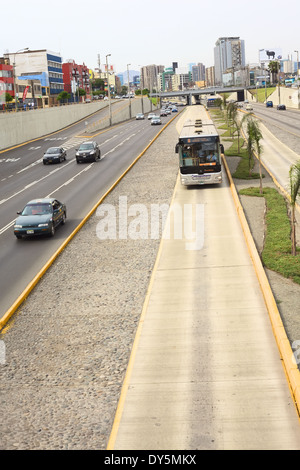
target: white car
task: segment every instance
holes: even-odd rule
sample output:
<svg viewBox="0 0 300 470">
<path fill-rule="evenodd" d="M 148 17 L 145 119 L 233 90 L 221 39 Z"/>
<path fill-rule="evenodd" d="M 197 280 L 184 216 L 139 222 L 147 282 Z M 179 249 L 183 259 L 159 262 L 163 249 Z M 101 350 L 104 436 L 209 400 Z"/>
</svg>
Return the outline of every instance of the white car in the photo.
<svg viewBox="0 0 300 470">
<path fill-rule="evenodd" d="M 143 120 L 144 118 L 144 114 L 140 113 L 139 112 L 136 116 L 136 120 Z"/>
<path fill-rule="evenodd" d="M 253 110 L 253 108 L 251 104 L 247 104 L 246 106 L 246 110 L 249 111 Z"/>
<path fill-rule="evenodd" d="M 153 119 L 151 118 L 156 117 L 155 113 L 149 113 L 148 116 L 148 120 Z"/>
</svg>

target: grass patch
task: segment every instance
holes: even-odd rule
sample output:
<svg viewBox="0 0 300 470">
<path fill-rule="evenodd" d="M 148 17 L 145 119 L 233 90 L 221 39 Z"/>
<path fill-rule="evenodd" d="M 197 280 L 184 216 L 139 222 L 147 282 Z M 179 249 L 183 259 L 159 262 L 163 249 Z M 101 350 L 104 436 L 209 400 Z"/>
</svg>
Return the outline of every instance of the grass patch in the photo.
<svg viewBox="0 0 300 470">
<path fill-rule="evenodd" d="M 266 232 L 264 248 L 262 254 L 262 261 L 265 267 L 278 273 L 287 278 L 292 280 L 300 285 L 300 249 L 297 248 L 298 257 L 291 254 L 292 245 L 290 236 L 291 232 L 291 228 L 286 201 L 282 195 L 274 188 L 264 188 L 262 196 L 259 192 L 259 188 L 248 188 L 239 191 L 239 194 L 265 198 L 267 210 L 266 215 Z"/>
<path fill-rule="evenodd" d="M 229 149 L 225 151 L 225 155 L 230 156 L 235 156 L 240 157 L 240 160 L 236 170 L 233 174 L 233 178 L 248 180 L 255 179 L 259 179 L 259 173 L 254 172 L 252 171 L 254 166 L 255 160 L 251 158 L 250 167 L 252 172 L 249 172 L 249 159 L 247 149 L 242 147 L 245 139 L 240 138 L 240 150 L 238 153 L 238 139 L 235 139 L 232 145 Z M 264 177 L 264 175 L 261 176 Z"/>
<path fill-rule="evenodd" d="M 265 88 L 259 88 L 256 90 L 251 90 L 250 92 L 253 96 L 253 98 L 258 99 L 258 102 L 263 103 L 265 102 L 266 97 Z M 266 89 L 267 93 L 267 99 L 276 89 L 276 87 L 269 87 Z"/>
</svg>

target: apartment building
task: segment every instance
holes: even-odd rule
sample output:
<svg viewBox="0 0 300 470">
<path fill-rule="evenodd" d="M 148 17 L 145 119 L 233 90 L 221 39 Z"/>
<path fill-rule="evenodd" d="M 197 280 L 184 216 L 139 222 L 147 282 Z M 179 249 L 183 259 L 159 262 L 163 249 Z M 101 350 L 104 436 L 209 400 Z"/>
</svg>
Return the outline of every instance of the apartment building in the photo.
<svg viewBox="0 0 300 470">
<path fill-rule="evenodd" d="M 15 68 L 15 77 L 22 79 L 35 80 L 40 80 L 42 91 L 42 97 L 48 97 L 52 104 L 56 102 L 56 98 L 59 93 L 64 90 L 62 66 L 62 59 L 60 54 L 49 51 L 45 49 L 40 50 L 28 50 L 21 52 L 4 54 L 4 57 L 8 59 L 10 64 Z M 21 98 L 20 93 L 17 98 Z"/>
<path fill-rule="evenodd" d="M 5 92 L 9 93 L 13 98 L 14 96 L 14 83 L 13 70 L 13 66 L 8 63 L 8 61 L 3 58 L 0 58 L 0 99 L 1 103 L 6 101 L 5 100 Z"/>
<path fill-rule="evenodd" d="M 90 71 L 88 67 L 84 64 L 80 65 L 76 64 L 74 60 L 70 59 L 62 64 L 63 81 L 64 87 L 64 91 L 68 92 L 71 96 L 71 101 L 79 101 L 79 88 L 85 90 L 86 95 L 90 95 L 91 91 L 90 76 Z"/>
</svg>

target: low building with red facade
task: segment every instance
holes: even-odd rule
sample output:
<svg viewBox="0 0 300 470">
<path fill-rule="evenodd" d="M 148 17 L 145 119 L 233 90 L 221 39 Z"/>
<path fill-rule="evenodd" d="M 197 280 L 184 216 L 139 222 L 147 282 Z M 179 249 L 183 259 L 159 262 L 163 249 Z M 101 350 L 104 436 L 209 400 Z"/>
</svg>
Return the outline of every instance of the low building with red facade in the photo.
<svg viewBox="0 0 300 470">
<path fill-rule="evenodd" d="M 0 58 L 0 96 L 1 102 L 4 98 L 1 99 L 1 95 L 5 95 L 6 91 L 8 93 L 14 98 L 14 78 L 13 67 L 12 65 L 8 65 L 6 60 Z"/>
<path fill-rule="evenodd" d="M 64 91 L 70 93 L 72 101 L 78 101 L 78 89 L 80 88 L 86 91 L 86 96 L 91 94 L 91 88 L 89 74 L 89 69 L 85 64 L 81 65 L 76 64 L 74 60 L 70 60 L 62 64 L 63 77 L 64 87 Z"/>
</svg>

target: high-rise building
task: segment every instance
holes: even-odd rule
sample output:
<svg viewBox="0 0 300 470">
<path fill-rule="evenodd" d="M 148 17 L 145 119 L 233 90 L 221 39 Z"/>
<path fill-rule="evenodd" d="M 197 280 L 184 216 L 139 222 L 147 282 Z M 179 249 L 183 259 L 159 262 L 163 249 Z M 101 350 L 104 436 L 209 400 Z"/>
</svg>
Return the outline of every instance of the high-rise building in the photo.
<svg viewBox="0 0 300 470">
<path fill-rule="evenodd" d="M 222 85 L 223 81 L 222 74 L 230 72 L 234 73 L 235 71 L 245 67 L 245 47 L 244 40 L 242 40 L 238 37 L 220 37 L 215 44 L 214 53 L 215 79 L 216 85 Z"/>
<path fill-rule="evenodd" d="M 196 82 L 205 81 L 205 66 L 201 63 L 196 64 L 198 65 L 193 65 L 192 68 L 192 78 L 193 82 Z"/>
<path fill-rule="evenodd" d="M 206 86 L 208 87 L 215 86 L 215 67 L 213 66 L 206 68 L 205 73 L 205 78 Z"/>
<path fill-rule="evenodd" d="M 142 89 L 143 89 L 147 88 L 150 92 L 151 91 L 158 88 L 158 75 L 164 71 L 164 66 L 162 65 L 153 65 L 155 64 L 151 65 L 145 66 L 141 68 L 141 81 Z"/>
</svg>

